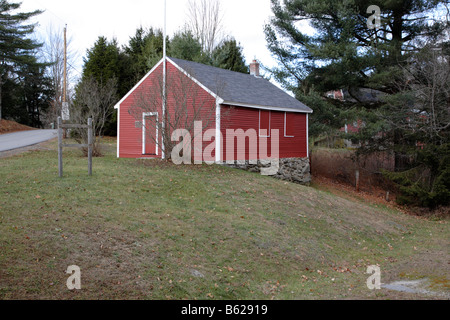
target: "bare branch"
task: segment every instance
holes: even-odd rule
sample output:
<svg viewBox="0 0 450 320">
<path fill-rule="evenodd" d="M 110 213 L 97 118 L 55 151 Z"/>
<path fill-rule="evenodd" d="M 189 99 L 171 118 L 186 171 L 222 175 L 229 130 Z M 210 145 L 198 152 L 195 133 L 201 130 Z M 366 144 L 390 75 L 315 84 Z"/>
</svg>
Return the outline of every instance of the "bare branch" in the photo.
<svg viewBox="0 0 450 320">
<path fill-rule="evenodd" d="M 200 42 L 204 51 L 211 54 L 216 46 L 221 40 L 223 28 L 223 19 L 222 8 L 220 0 L 188 0 L 188 27 Z"/>
<path fill-rule="evenodd" d="M 105 84 L 99 83 L 92 77 L 85 79 L 79 84 L 77 95 L 76 104 L 71 107 L 71 121 L 80 124 L 84 124 L 88 118 L 92 118 L 93 122 L 94 142 L 94 156 L 101 156 L 100 143 L 103 136 L 104 128 L 106 121 L 113 113 L 113 107 L 116 101 L 117 85 L 117 79 L 109 79 Z M 87 144 L 88 139 L 86 130 L 75 130 L 78 138 L 83 144 Z"/>
</svg>

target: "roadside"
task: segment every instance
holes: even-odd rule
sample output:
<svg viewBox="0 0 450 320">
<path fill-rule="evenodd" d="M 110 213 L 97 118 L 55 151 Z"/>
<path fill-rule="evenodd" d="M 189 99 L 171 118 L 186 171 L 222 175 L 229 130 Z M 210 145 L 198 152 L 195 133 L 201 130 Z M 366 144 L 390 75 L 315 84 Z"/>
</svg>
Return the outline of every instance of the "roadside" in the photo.
<svg viewBox="0 0 450 320">
<path fill-rule="evenodd" d="M 43 142 L 30 146 L 19 148 L 12 150 L 0 152 L 0 159 L 5 158 L 11 157 L 17 155 L 27 152 L 32 151 L 48 151 L 53 150 L 52 146 L 55 140 L 56 139 L 54 139 L 47 141 Z"/>
<path fill-rule="evenodd" d="M 49 142 L 54 139 L 43 141 L 33 140 L 31 145 L 26 145 L 20 146 L 21 142 L 16 142 L 19 146 L 18 148 L 2 147 L 2 143 L 10 142 L 9 135 L 21 132 L 24 132 L 25 136 L 28 133 L 33 136 L 40 130 L 24 125 L 20 124 L 14 121 L 2 119 L 0 122 L 0 159 L 9 157 L 29 151 L 44 150 L 48 150 Z M 16 140 L 22 139 L 18 136 L 16 139 L 14 135 L 14 139 Z M 36 141 L 36 143 L 33 142 Z"/>
<path fill-rule="evenodd" d="M 37 129 L 20 124 L 14 121 L 6 120 L 2 119 L 0 122 L 0 135 L 5 134 L 22 131 L 34 130 L 38 130 Z"/>
<path fill-rule="evenodd" d="M 57 137 L 57 130 L 34 130 L 30 131 L 23 131 L 11 133 L 0 135 L 0 152 L 2 152 L 30 146 L 53 139 Z"/>
</svg>

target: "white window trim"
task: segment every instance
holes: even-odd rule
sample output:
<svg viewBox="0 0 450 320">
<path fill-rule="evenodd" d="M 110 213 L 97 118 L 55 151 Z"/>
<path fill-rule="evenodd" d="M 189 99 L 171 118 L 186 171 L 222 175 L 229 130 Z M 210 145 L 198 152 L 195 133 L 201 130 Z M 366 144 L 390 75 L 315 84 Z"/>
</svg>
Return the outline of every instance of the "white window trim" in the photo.
<svg viewBox="0 0 450 320">
<path fill-rule="evenodd" d="M 158 112 L 155 112 L 151 113 L 143 113 L 143 120 L 142 125 L 143 123 L 142 131 L 142 135 L 143 139 L 142 144 L 142 154 L 145 155 L 146 155 L 146 130 L 147 132 L 146 123 L 146 117 L 156 117 L 156 122 L 157 124 L 159 120 L 159 116 Z M 158 144 L 159 138 L 159 130 L 157 125 L 156 128 L 156 154 L 158 157 L 159 153 L 159 142 Z"/>
<path fill-rule="evenodd" d="M 287 133 L 287 112 L 285 112 L 284 119 L 284 137 L 289 138 L 295 138 L 295 136 L 288 136 Z"/>
<path fill-rule="evenodd" d="M 271 136 L 271 111 L 269 110 L 268 109 L 269 113 L 269 126 L 268 135 L 266 136 L 261 135 L 261 110 L 259 110 L 259 137 L 262 138 L 270 138 Z"/>
</svg>

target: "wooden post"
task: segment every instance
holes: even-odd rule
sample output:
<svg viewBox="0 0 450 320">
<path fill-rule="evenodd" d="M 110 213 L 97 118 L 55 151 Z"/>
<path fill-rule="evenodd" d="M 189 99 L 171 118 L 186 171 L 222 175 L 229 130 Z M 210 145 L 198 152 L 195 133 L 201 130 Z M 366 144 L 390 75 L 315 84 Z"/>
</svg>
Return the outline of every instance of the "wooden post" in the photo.
<svg viewBox="0 0 450 320">
<path fill-rule="evenodd" d="M 355 173 L 356 183 L 356 191 L 359 192 L 360 188 L 360 171 L 358 170 L 357 169 Z"/>
<path fill-rule="evenodd" d="M 89 118 L 88 121 L 88 168 L 89 176 L 92 176 L 92 163 L 93 145 L 93 131 L 92 118 Z"/>
<path fill-rule="evenodd" d="M 63 176 L 63 155 L 62 157 L 63 141 L 62 122 L 61 117 L 58 117 L 57 121 L 58 129 L 58 159 L 59 177 L 62 178 Z"/>
<path fill-rule="evenodd" d="M 88 148 L 88 168 L 89 176 L 92 176 L 92 168 L 93 146 L 94 146 L 93 142 L 94 138 L 93 133 L 94 135 L 93 129 L 92 118 L 88 119 L 88 125 L 67 124 L 63 123 L 61 117 L 58 117 L 58 123 L 57 121 L 58 129 L 58 147 L 59 177 L 62 178 L 63 176 L 63 147 L 84 148 Z M 67 129 L 72 128 L 88 129 L 88 144 L 63 144 L 63 129 Z"/>
</svg>

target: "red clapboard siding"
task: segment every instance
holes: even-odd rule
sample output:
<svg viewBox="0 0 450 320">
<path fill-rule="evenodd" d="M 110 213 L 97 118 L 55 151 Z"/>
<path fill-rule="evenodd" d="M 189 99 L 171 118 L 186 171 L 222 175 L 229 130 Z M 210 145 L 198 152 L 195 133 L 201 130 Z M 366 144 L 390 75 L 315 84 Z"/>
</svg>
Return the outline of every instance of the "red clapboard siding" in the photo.
<svg viewBox="0 0 450 320">
<path fill-rule="evenodd" d="M 192 125 L 194 114 L 197 121 L 202 121 L 203 125 L 204 131 L 215 128 L 216 99 L 181 72 L 169 62 L 167 64 L 167 110 L 168 122 L 175 124 L 174 119 L 179 118 L 176 114 L 176 110 L 188 110 L 186 117 L 181 119 L 176 125 L 176 129 L 188 129 L 191 133 L 192 137 L 194 137 Z M 140 103 L 143 96 L 154 98 L 154 103 L 161 106 L 157 111 L 159 116 L 159 121 L 162 121 L 162 103 L 160 91 L 163 66 L 162 64 L 145 79 L 135 91 L 130 94 L 120 106 L 119 151 L 119 157 L 124 158 L 155 158 L 155 156 L 142 155 L 142 128 L 136 128 L 136 121 L 140 121 L 141 116 L 133 112 L 133 106 Z M 207 141 L 203 143 L 203 149 L 212 143 Z M 158 157 L 160 158 L 163 151 L 159 148 Z M 161 136 L 159 133 L 159 142 L 161 147 Z M 189 98 L 187 100 L 183 97 L 187 94 Z M 212 156 L 216 156 L 213 151 Z M 136 119 L 136 115 L 140 118 Z"/>
<path fill-rule="evenodd" d="M 137 115 L 133 108 L 142 101 L 142 97 L 147 95 L 154 91 L 149 89 L 151 87 L 156 88 L 159 79 L 162 75 L 162 63 L 153 73 L 142 82 L 140 86 L 125 99 L 120 106 L 120 116 L 119 123 L 120 121 L 119 134 L 119 157 L 124 158 L 153 158 L 156 156 L 145 156 L 142 154 L 143 136 L 143 130 L 140 126 L 136 127 L 136 121 L 142 122 L 142 115 Z M 161 157 L 161 151 L 159 147 L 158 157 Z M 162 106 L 158 113 L 162 116 Z M 155 99 L 161 101 L 161 97 L 155 97 Z"/>
<path fill-rule="evenodd" d="M 270 111 L 270 130 L 279 130 L 279 158 L 300 158 L 307 157 L 307 115 L 302 113 L 286 113 L 286 117 L 291 126 L 290 133 L 293 137 L 285 137 L 285 112 Z M 252 128 L 257 134 L 258 154 L 258 158 L 264 158 L 264 156 L 259 154 L 259 145 L 263 142 L 267 141 L 268 156 L 271 156 L 271 145 L 273 136 L 267 138 L 259 137 L 260 121 L 260 110 L 256 109 L 226 106 L 222 108 L 223 117 L 221 121 L 221 129 L 224 141 L 223 144 L 223 159 L 227 161 L 227 129 L 232 129 L 234 130 L 241 129 L 246 132 Z M 239 147 L 235 141 L 234 160 L 255 160 L 250 154 L 250 141 L 246 137 L 245 150 L 243 150 L 243 146 Z M 267 115 L 268 111 L 261 110 L 261 123 L 262 129 L 268 126 L 267 121 Z M 238 157 L 241 151 L 246 158 Z"/>
</svg>

